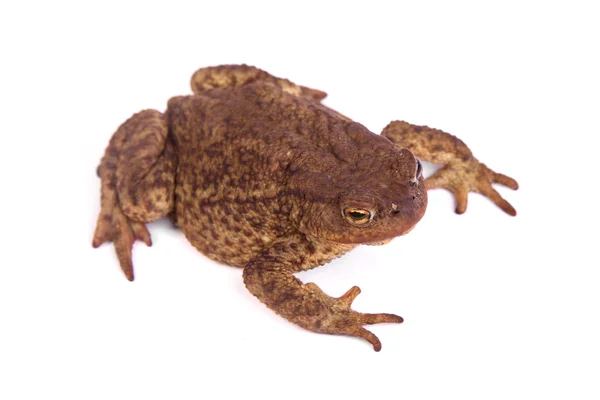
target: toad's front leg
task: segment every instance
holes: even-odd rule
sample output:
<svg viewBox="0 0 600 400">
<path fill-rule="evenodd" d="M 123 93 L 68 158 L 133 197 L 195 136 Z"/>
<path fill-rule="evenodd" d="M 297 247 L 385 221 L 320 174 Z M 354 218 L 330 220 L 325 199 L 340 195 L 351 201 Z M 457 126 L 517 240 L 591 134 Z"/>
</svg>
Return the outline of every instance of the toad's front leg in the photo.
<svg viewBox="0 0 600 400">
<path fill-rule="evenodd" d="M 467 206 L 467 197 L 469 192 L 477 192 L 487 197 L 509 215 L 516 216 L 516 210 L 493 188 L 491 184 L 501 184 L 515 190 L 519 187 L 515 180 L 505 175 L 495 172 L 477 160 L 464 142 L 452 135 L 437 129 L 409 124 L 403 121 L 394 121 L 384 128 L 382 135 L 400 147 L 408 147 L 416 157 L 435 163 L 445 165 L 425 181 L 427 189 L 445 188 L 451 191 L 456 199 L 456 212 L 460 214 L 465 213 Z"/>
<path fill-rule="evenodd" d="M 340 297 L 336 298 L 327 295 L 314 283 L 304 284 L 294 276 L 293 272 L 327 262 L 340 254 L 324 254 L 318 244 L 311 243 L 303 234 L 292 234 L 279 240 L 248 263 L 244 270 L 244 281 L 249 291 L 270 308 L 285 318 L 307 330 L 322 333 L 348 335 L 362 338 L 370 342 L 376 351 L 381 350 L 381 343 L 375 335 L 362 326 L 386 322 L 400 323 L 404 321 L 401 317 L 391 314 L 374 314 L 360 313 L 351 309 L 352 302 L 361 291 L 356 285 Z"/>
</svg>

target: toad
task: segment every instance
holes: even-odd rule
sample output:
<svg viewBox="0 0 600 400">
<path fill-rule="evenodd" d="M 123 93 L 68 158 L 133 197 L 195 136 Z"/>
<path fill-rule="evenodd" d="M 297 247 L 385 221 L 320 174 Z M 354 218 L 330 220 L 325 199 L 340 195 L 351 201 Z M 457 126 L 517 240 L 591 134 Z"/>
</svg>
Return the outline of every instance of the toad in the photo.
<svg viewBox="0 0 600 400">
<path fill-rule="evenodd" d="M 428 189 L 445 188 L 454 193 L 457 213 L 465 213 L 469 191 L 485 195 L 509 215 L 516 215 L 516 210 L 491 187 L 495 182 L 516 190 L 518 186 L 514 179 L 491 170 L 477 160 L 461 140 L 443 131 L 400 121 L 390 122 L 379 135 L 321 103 L 327 93 L 299 85 L 247 65 L 226 65 L 199 69 L 191 79 L 193 95 L 170 98 L 165 112 L 145 110 L 134 115 L 120 126 L 112 137 L 97 171 L 101 181 L 101 207 L 93 240 L 94 248 L 112 240 L 121 267 L 128 279 L 133 281 L 132 246 L 137 239 L 151 246 L 151 236 L 144 224 L 169 216 L 194 247 L 211 259 L 243 269 L 243 280 L 248 290 L 269 308 L 290 321 L 310 331 L 359 337 L 371 343 L 375 351 L 381 350 L 381 341 L 365 325 L 383 323 L 400 323 L 404 320 L 395 314 L 355 312 L 350 306 L 361 290 L 355 285 L 339 298 L 329 296 L 314 283 L 303 283 L 293 274 L 322 265 L 362 244 L 373 245 L 386 243 L 409 232 L 422 217 L 426 209 Z M 424 179 L 419 159 L 444 165 L 428 179 Z"/>
</svg>

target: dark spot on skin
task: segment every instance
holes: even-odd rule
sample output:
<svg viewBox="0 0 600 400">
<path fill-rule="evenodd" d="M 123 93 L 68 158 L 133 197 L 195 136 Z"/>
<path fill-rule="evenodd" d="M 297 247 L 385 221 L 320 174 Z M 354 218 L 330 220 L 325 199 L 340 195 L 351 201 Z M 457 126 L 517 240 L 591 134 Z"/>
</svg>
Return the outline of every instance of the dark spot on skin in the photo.
<svg viewBox="0 0 600 400">
<path fill-rule="evenodd" d="M 286 245 L 284 243 L 278 242 L 280 243 L 275 243 L 272 247 L 273 251 L 276 253 L 285 253 L 286 249 Z"/>
<path fill-rule="evenodd" d="M 223 250 L 222 250 L 218 253 L 220 261 L 221 260 L 226 260 L 230 258 L 230 255 L 227 251 Z"/>
<path fill-rule="evenodd" d="M 147 211 L 150 211 L 154 209 L 154 204 L 152 200 L 148 198 L 144 201 L 144 205 Z"/>
<path fill-rule="evenodd" d="M 279 287 L 275 297 L 273 303 L 272 302 L 274 308 L 279 308 L 285 304 L 289 303 L 290 304 L 297 304 L 303 296 L 300 292 L 296 291 L 294 287 Z"/>
<path fill-rule="evenodd" d="M 265 294 L 269 294 L 273 292 L 275 287 L 275 282 L 273 281 L 269 281 L 263 285 L 263 289 L 265 293 Z"/>
</svg>

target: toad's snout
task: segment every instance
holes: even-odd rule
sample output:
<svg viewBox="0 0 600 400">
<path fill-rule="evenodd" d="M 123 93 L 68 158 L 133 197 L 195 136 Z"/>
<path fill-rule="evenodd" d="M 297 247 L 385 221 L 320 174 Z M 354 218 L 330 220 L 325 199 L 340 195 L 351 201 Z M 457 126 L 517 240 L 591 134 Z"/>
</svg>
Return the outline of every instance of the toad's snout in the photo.
<svg viewBox="0 0 600 400">
<path fill-rule="evenodd" d="M 427 193 L 423 186 L 424 185 L 419 185 L 400 199 L 394 199 L 389 204 L 388 213 L 393 224 L 396 225 L 396 235 L 401 236 L 410 232 L 421 219 L 425 212 L 427 204 Z"/>
</svg>

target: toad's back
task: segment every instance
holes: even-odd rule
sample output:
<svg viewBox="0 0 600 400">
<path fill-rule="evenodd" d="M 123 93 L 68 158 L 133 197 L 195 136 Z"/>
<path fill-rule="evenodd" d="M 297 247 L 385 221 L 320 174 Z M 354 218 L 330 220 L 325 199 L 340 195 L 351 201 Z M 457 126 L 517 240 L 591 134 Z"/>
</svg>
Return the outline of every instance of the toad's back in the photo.
<svg viewBox="0 0 600 400">
<path fill-rule="evenodd" d="M 242 87 L 215 89 L 196 95 L 171 98 L 168 105 L 169 129 L 178 159 L 175 195 L 175 219 L 192 244 L 205 254 L 217 260 L 231 265 L 242 266 L 275 239 L 292 229 L 294 215 L 300 212 L 288 183 L 289 177 L 299 168 L 311 165 L 320 170 L 334 170 L 340 162 L 329 150 L 331 132 L 344 132 L 347 121 L 319 104 L 288 94 L 269 84 L 256 83 Z"/>
</svg>

